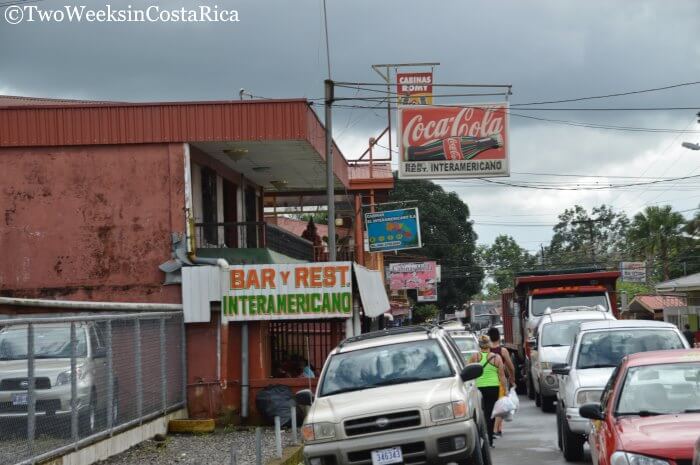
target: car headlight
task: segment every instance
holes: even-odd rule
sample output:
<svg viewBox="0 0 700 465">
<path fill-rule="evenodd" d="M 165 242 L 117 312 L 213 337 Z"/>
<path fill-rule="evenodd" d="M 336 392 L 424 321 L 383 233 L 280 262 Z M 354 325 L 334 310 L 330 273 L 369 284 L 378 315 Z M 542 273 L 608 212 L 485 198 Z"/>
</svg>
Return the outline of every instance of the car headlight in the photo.
<svg viewBox="0 0 700 465">
<path fill-rule="evenodd" d="M 617 451 L 611 455 L 611 465 L 669 465 L 668 461 L 642 455 L 627 452 Z"/>
<path fill-rule="evenodd" d="M 320 423 L 307 424 L 303 426 L 302 431 L 303 438 L 306 442 L 313 441 L 327 440 L 335 438 L 335 424 L 326 422 Z"/>
<path fill-rule="evenodd" d="M 64 385 L 71 385 L 71 371 L 69 370 L 59 374 L 57 377 L 56 384 L 57 386 Z M 86 378 L 87 371 L 83 365 L 76 366 L 77 378 L 78 380 L 82 380 Z"/>
<path fill-rule="evenodd" d="M 540 366 L 542 370 L 551 370 L 552 363 L 550 362 L 540 362 Z"/>
<path fill-rule="evenodd" d="M 602 390 L 579 390 L 576 395 L 576 405 L 578 406 L 583 405 L 589 403 L 593 403 L 600 402 L 601 396 L 602 394 Z"/>
<path fill-rule="evenodd" d="M 440 422 L 465 417 L 467 409 L 464 401 L 457 401 L 449 403 L 441 404 L 435 406 L 430 409 L 431 422 Z"/>
</svg>

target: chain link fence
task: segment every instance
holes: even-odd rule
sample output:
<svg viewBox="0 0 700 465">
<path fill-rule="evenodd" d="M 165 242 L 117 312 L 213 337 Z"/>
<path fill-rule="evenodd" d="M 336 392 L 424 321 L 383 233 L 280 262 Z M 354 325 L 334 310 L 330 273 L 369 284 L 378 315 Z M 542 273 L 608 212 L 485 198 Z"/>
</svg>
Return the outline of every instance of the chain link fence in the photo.
<svg viewBox="0 0 700 465">
<path fill-rule="evenodd" d="M 182 407 L 185 401 L 185 360 L 184 325 L 182 312 L 135 313 L 0 317 L 0 464 L 33 464 L 76 449 Z"/>
</svg>

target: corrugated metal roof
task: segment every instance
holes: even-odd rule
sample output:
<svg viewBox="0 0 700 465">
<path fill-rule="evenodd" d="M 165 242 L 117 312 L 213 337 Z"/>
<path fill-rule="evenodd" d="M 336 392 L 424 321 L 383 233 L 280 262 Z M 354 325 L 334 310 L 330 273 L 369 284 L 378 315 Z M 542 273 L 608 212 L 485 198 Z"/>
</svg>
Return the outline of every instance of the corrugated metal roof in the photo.
<svg viewBox="0 0 700 465">
<path fill-rule="evenodd" d="M 660 283 L 656 285 L 656 290 L 660 292 L 679 291 L 681 292 L 689 290 L 695 290 L 700 288 L 700 273 L 694 274 L 671 280 Z"/>
<path fill-rule="evenodd" d="M 0 95 L 0 107 L 31 106 L 63 106 L 86 105 L 90 104 L 95 105 L 101 105 L 119 103 L 123 103 L 125 102 L 102 101 L 64 99 L 44 98 L 38 97 L 20 96 Z"/>
</svg>

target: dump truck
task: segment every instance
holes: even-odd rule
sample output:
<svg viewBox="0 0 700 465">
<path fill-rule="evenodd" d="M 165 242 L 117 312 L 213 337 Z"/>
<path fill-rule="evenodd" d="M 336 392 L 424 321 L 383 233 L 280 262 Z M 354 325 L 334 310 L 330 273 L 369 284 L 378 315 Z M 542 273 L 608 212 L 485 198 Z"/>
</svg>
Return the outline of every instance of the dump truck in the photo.
<svg viewBox="0 0 700 465">
<path fill-rule="evenodd" d="M 517 388 L 519 393 L 526 393 L 534 399 L 534 390 L 529 359 L 530 348 L 534 343 L 534 333 L 542 317 L 547 313 L 566 307 L 586 307 L 612 313 L 615 317 L 619 317 L 616 295 L 616 282 L 620 275 L 618 271 L 609 271 L 599 268 L 580 268 L 561 270 L 541 270 L 517 273 L 513 288 L 502 291 L 502 316 L 504 328 L 505 347 L 509 350 L 516 369 Z"/>
</svg>

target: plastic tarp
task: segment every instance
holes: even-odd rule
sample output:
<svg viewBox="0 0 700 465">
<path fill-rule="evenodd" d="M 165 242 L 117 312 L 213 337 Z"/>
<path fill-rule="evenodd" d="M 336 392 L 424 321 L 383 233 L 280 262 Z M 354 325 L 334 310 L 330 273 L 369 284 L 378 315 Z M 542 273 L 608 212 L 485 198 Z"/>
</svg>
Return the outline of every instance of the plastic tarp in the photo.
<svg viewBox="0 0 700 465">
<path fill-rule="evenodd" d="M 382 315 L 390 310 L 390 304 L 384 284 L 381 272 L 370 270 L 354 262 L 354 271 L 365 315 L 374 318 Z"/>
</svg>

